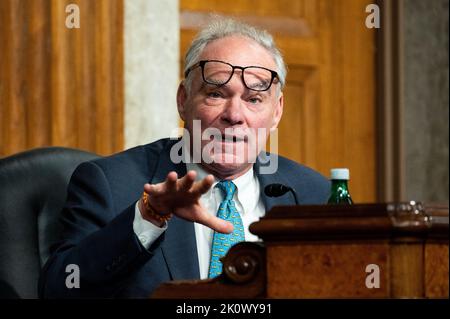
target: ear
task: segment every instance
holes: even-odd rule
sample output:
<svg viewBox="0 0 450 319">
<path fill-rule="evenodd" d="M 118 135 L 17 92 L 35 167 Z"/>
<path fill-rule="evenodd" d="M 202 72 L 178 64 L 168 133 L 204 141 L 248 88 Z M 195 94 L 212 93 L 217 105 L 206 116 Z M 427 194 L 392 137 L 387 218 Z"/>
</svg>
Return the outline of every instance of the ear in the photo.
<svg viewBox="0 0 450 319">
<path fill-rule="evenodd" d="M 284 101 L 284 97 L 282 92 L 280 92 L 280 95 L 277 100 L 273 115 L 272 120 L 271 131 L 275 130 L 278 126 L 279 122 L 281 119 L 283 112 Z"/>
<path fill-rule="evenodd" d="M 184 121 L 185 121 L 185 117 L 186 111 L 185 107 L 186 103 L 188 97 L 187 90 L 184 84 L 184 81 L 182 81 L 179 86 L 177 92 L 177 106 L 180 118 Z"/>
</svg>

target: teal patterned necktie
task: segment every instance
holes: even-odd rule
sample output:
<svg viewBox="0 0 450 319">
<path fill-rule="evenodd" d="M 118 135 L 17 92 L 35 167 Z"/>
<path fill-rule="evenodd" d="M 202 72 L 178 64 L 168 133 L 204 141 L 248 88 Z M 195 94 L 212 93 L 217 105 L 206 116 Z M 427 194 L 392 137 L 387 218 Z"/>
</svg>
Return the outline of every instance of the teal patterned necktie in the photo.
<svg viewBox="0 0 450 319">
<path fill-rule="evenodd" d="M 222 264 L 219 258 L 223 257 L 232 246 L 240 242 L 245 240 L 245 238 L 242 220 L 239 213 L 236 208 L 233 196 L 236 190 L 236 185 L 231 181 L 220 181 L 216 186 L 221 189 L 225 198 L 220 205 L 216 216 L 232 223 L 234 227 L 233 233 L 225 234 L 214 232 L 212 245 L 210 266 L 209 269 L 209 278 L 214 278 L 222 273 Z"/>
</svg>

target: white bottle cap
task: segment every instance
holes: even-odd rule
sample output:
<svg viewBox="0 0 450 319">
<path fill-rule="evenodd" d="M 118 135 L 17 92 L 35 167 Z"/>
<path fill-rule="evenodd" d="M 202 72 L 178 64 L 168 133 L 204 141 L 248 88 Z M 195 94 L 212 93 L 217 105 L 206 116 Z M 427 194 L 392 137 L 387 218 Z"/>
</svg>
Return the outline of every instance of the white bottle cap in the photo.
<svg viewBox="0 0 450 319">
<path fill-rule="evenodd" d="M 349 180 L 349 169 L 347 168 L 333 168 L 335 169 L 331 169 L 331 179 L 334 180 Z"/>
</svg>

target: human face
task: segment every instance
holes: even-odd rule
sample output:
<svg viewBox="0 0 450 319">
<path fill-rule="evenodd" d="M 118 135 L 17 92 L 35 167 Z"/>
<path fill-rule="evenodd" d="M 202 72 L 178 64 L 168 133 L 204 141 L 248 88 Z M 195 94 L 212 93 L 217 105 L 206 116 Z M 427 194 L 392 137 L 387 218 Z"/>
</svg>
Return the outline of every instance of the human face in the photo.
<svg viewBox="0 0 450 319">
<path fill-rule="evenodd" d="M 194 135 L 193 121 L 198 119 L 201 123 L 201 132 L 206 138 L 205 131 L 214 127 L 224 138 L 209 137 L 201 140 L 201 151 L 207 149 L 208 156 L 212 159 L 211 163 L 204 158 L 205 152 L 202 153 L 202 166 L 209 172 L 222 179 L 233 179 L 245 173 L 253 164 L 257 156 L 264 146 L 270 131 L 276 129 L 282 114 L 283 106 L 283 96 L 277 82 L 273 83 L 269 90 L 262 92 L 252 91 L 245 87 L 241 77 L 241 70 L 237 69 L 228 83 L 220 87 L 204 83 L 201 74 L 201 68 L 196 68 L 189 74 L 192 78 L 190 92 L 181 83 L 177 94 L 178 110 L 192 139 Z M 276 64 L 270 53 L 264 48 L 252 40 L 241 36 L 231 36 L 213 41 L 206 46 L 198 60 L 220 60 L 236 66 L 259 66 L 277 71 Z"/>
</svg>

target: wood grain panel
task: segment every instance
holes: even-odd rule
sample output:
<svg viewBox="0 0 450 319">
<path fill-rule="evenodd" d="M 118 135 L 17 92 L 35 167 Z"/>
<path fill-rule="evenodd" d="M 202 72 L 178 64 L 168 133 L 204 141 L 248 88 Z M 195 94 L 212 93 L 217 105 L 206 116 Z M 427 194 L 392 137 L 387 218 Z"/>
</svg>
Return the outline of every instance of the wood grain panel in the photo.
<svg viewBox="0 0 450 319">
<path fill-rule="evenodd" d="M 245 0 L 234 1 L 231 7 L 228 1 L 180 0 L 181 48 L 182 59 L 197 29 L 208 20 L 208 14 L 212 12 L 233 17 L 268 30 L 272 33 L 285 58 L 288 65 L 287 85 L 285 91 L 285 111 L 279 127 L 280 148 L 279 153 L 313 168 L 328 176 L 332 167 L 349 167 L 351 176 L 350 189 L 355 202 L 374 202 L 377 198 L 376 132 L 375 99 L 375 30 L 365 28 L 366 6 L 372 2 L 368 0 L 346 0 L 344 6 L 341 2 L 329 0 L 280 1 L 260 0 L 256 6 L 253 1 Z"/>
<path fill-rule="evenodd" d="M 246 0 L 234 0 L 231 6 L 229 1 L 217 0 L 211 0 L 207 1 L 201 0 L 181 0 L 181 8 L 184 10 L 189 10 L 203 12 L 210 12 L 214 11 L 222 13 L 238 15 L 248 14 L 251 13 L 256 16 L 265 16 L 269 15 L 286 17 L 286 12 L 290 12 L 290 16 L 297 17 L 303 16 L 305 4 L 307 2 L 311 2 L 311 0 L 301 0 L 293 1 L 289 0 L 267 1 L 268 0 L 259 1 L 256 6 L 254 2 Z"/>
<path fill-rule="evenodd" d="M 0 158 L 27 149 L 43 146 L 64 146 L 84 149 L 104 155 L 123 150 L 123 0 L 38 0 L 34 1 L 18 0 L 5 0 L 0 2 L 0 18 L 2 22 L 0 48 Z M 80 28 L 68 29 L 65 24 L 68 14 L 65 10 L 68 4 L 77 4 L 80 10 Z"/>
<path fill-rule="evenodd" d="M 26 125 L 25 118 L 25 102 L 24 79 L 21 75 L 21 71 L 20 67 L 25 60 L 24 53 L 21 49 L 25 44 L 26 26 L 24 29 L 25 18 L 24 3 L 16 1 L 10 1 L 8 2 L 1 2 L 0 12 L 2 12 L 2 26 L 0 29 L 2 33 L 2 41 L 0 41 L 4 48 L 0 48 L 3 52 L 2 61 L 3 65 L 0 71 L 2 75 L 1 81 L 2 85 L 0 100 L 2 104 L 3 111 L 2 118 L 2 125 L 4 145 L 14 152 L 23 148 L 26 144 L 26 134 L 24 134 Z M 10 34 L 13 30 L 17 30 L 16 37 L 6 40 L 6 35 Z M 11 105 L 6 109 L 4 105 Z"/>
<path fill-rule="evenodd" d="M 1 40 L 0 43 L 4 42 L 0 51 L 0 142 L 0 146 L 4 144 L 2 147 L 6 147 L 5 142 L 8 131 L 8 127 L 6 126 L 7 112 L 5 105 L 9 105 L 10 101 L 9 95 L 11 83 L 8 79 L 9 70 L 8 66 L 10 65 L 11 57 L 9 45 L 10 41 L 6 42 Z M 11 27 L 10 15 L 9 10 L 9 3 L 0 1 L 0 20 L 4 24 L 0 30 L 0 39 L 6 38 L 6 34 L 10 33 Z"/>
<path fill-rule="evenodd" d="M 390 297 L 389 274 L 389 246 L 387 242 L 340 243 L 300 243 L 272 244 L 267 247 L 267 298 L 273 298 L 383 298 Z M 376 289 L 370 289 L 366 287 L 366 266 L 370 264 L 377 264 L 380 269 L 380 287 Z M 297 274 L 302 274 L 301 278 Z"/>
<path fill-rule="evenodd" d="M 425 275 L 424 273 L 425 281 L 425 296 L 428 298 L 448 298 L 449 294 L 449 249 L 448 242 L 431 241 L 431 239 L 425 247 Z"/>
<path fill-rule="evenodd" d="M 68 112 L 68 101 L 70 90 L 68 86 L 68 75 L 70 70 L 68 57 L 69 47 L 69 40 L 67 36 L 69 32 L 65 27 L 65 20 L 66 16 L 60 13 L 65 12 L 66 1 L 51 0 L 51 53 L 50 57 L 51 65 L 50 79 L 51 87 L 51 145 L 70 145 L 70 143 L 65 143 L 69 138 L 71 131 L 68 130 L 68 122 L 71 121 Z"/>
<path fill-rule="evenodd" d="M 96 146 L 102 153 L 106 153 L 110 152 L 111 144 L 102 142 L 103 136 L 107 136 L 111 134 L 111 115 L 108 108 L 111 106 L 111 98 L 110 94 L 111 90 L 111 84 L 109 80 L 111 77 L 111 54 L 109 46 L 109 39 L 111 32 L 110 24 L 108 20 L 109 12 L 108 0 L 99 0 L 95 2 L 95 10 L 97 18 L 98 19 L 94 30 L 96 39 L 95 44 L 95 59 L 97 68 L 95 73 L 96 93 L 96 100 L 97 110 L 95 118 L 96 134 L 95 138 Z"/>
<path fill-rule="evenodd" d="M 84 4 L 85 10 L 80 11 L 82 27 L 75 34 L 75 39 L 76 45 L 75 52 L 74 63 L 79 66 L 76 70 L 74 77 L 77 92 L 83 92 L 83 94 L 78 94 L 74 95 L 76 111 L 76 124 L 78 128 L 77 143 L 81 149 L 96 149 L 95 139 L 92 136 L 92 132 L 95 132 L 95 121 L 94 123 L 95 110 L 94 105 L 96 105 L 95 96 L 95 77 L 91 75 L 95 72 L 96 61 L 90 57 L 95 56 L 95 35 L 93 31 L 95 27 L 95 17 L 94 2 L 89 1 Z"/>
<path fill-rule="evenodd" d="M 414 296 L 424 297 L 424 285 L 422 273 L 424 275 L 424 248 L 423 241 L 413 238 L 401 239 L 403 240 L 394 242 L 391 247 L 391 271 L 392 275 L 391 288 L 392 297 L 398 298 L 402 298 Z"/>
<path fill-rule="evenodd" d="M 111 140 L 112 144 L 110 148 L 114 151 L 123 149 L 124 145 L 124 104 L 125 106 L 124 89 L 125 85 L 124 80 L 124 22 L 124 4 L 122 0 L 116 2 L 116 4 L 110 7 L 111 21 L 111 39 L 113 39 L 110 46 L 112 52 L 111 65 L 112 72 L 111 77 L 111 94 L 112 132 L 113 136 Z"/>
<path fill-rule="evenodd" d="M 26 8 L 27 12 L 28 26 L 28 42 L 29 48 L 26 52 L 27 56 L 25 67 L 28 71 L 26 75 L 26 84 L 28 96 L 27 101 L 27 126 L 26 130 L 27 138 L 27 148 L 33 148 L 48 144 L 51 135 L 50 100 L 50 61 L 47 57 L 50 51 L 50 44 L 47 40 L 50 33 L 50 21 L 42 18 L 50 15 L 50 6 L 48 1 L 43 0 L 31 1 Z"/>
</svg>

